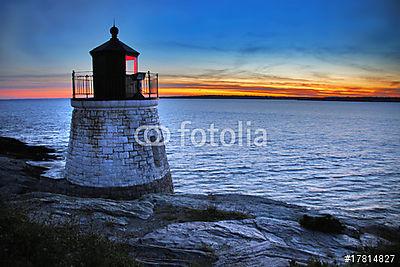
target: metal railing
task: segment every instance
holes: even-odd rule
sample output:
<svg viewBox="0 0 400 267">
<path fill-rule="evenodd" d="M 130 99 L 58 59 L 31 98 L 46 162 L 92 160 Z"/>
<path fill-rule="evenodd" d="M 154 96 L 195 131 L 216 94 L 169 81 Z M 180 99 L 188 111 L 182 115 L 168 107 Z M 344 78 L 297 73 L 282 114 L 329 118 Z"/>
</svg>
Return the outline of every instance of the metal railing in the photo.
<svg viewBox="0 0 400 267">
<path fill-rule="evenodd" d="M 93 76 L 92 72 L 88 71 L 84 71 L 78 72 L 73 71 L 72 74 L 72 96 L 74 99 L 77 98 L 92 98 L 94 97 L 93 84 Z"/>
<path fill-rule="evenodd" d="M 149 72 L 145 72 L 134 74 L 125 74 L 125 93 L 126 99 L 150 99 L 159 97 L 158 90 L 158 73 L 153 73 Z M 83 98 L 94 98 L 93 73 L 90 71 L 82 71 L 78 72 L 72 71 L 72 99 Z"/>
<path fill-rule="evenodd" d="M 125 94 L 128 98 L 135 98 L 138 94 L 146 98 L 159 98 L 158 91 L 158 73 L 153 73 L 149 72 L 144 73 L 132 74 L 126 74 L 126 80 L 125 85 L 126 89 Z"/>
</svg>

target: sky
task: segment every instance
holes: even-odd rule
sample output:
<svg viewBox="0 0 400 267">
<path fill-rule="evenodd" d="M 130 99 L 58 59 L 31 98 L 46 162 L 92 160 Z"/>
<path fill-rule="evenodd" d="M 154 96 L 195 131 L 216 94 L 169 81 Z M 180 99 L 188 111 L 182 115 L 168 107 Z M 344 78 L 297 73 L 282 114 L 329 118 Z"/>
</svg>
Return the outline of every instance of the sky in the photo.
<svg viewBox="0 0 400 267">
<path fill-rule="evenodd" d="M 318 97 L 331 96 L 400 96 L 400 1 L 394 0 L 281 1 L 167 0 L 137 1 L 44 1 L 15 0 L 0 2 L 0 98 L 46 98 L 71 97 L 71 70 L 91 70 L 90 50 L 106 41 L 110 38 L 109 30 L 115 18 L 120 40 L 140 52 L 139 71 L 150 71 L 159 73 L 161 95 L 230 95 Z"/>
</svg>

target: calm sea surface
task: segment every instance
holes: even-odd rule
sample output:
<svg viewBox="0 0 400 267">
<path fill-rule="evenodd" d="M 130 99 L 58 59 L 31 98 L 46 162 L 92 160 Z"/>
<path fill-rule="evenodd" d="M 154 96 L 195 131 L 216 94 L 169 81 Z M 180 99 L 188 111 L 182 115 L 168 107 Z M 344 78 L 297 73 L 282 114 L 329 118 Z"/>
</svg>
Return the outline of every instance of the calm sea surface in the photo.
<svg viewBox="0 0 400 267">
<path fill-rule="evenodd" d="M 188 193 L 240 193 L 258 195 L 315 208 L 319 210 L 352 217 L 363 217 L 396 224 L 400 221 L 400 103 L 362 103 L 264 100 L 241 100 L 161 99 L 159 105 L 159 113 L 162 124 L 171 130 L 171 139 L 167 146 L 168 157 L 174 181 L 176 191 Z M 18 138 L 33 144 L 41 144 L 56 148 L 64 158 L 68 143 L 71 111 L 69 100 L 14 100 L 0 101 L 0 135 Z M 229 128 L 238 131 L 238 121 L 251 122 L 250 129 L 265 128 L 268 133 L 268 142 L 265 147 L 247 146 L 214 147 L 207 141 L 204 146 L 196 147 L 187 139 L 186 146 L 180 146 L 181 136 L 178 130 L 182 121 L 192 121 L 188 128 L 208 128 L 213 122 L 216 129 Z M 52 177 L 61 177 L 64 164 L 64 160 L 46 164 L 52 169 L 47 174 Z"/>
</svg>

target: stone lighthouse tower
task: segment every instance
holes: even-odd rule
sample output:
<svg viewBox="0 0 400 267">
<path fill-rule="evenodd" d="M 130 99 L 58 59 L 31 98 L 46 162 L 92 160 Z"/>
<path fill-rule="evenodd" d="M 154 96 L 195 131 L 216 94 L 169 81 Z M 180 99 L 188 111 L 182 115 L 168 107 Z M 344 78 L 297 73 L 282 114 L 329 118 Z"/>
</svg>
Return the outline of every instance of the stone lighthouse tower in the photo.
<svg viewBox="0 0 400 267">
<path fill-rule="evenodd" d="M 159 130 L 158 103 L 158 74 L 147 72 L 138 72 L 138 59 L 139 53 L 119 40 L 117 36 L 119 31 L 114 25 L 110 30 L 111 36 L 110 40 L 90 51 L 92 58 L 93 72 L 72 72 L 72 78 L 73 96 L 71 102 L 73 109 L 69 143 L 65 171 L 66 178 L 76 193 L 89 196 L 119 198 L 134 198 L 147 193 L 158 192 L 173 193 L 173 187 L 162 134 Z"/>
</svg>

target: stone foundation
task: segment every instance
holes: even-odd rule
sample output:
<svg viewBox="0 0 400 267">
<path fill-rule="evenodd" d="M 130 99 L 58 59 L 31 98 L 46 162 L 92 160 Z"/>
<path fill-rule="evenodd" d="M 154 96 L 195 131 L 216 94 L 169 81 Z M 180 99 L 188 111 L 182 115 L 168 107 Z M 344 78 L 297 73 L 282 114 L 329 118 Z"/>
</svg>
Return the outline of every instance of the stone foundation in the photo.
<svg viewBox="0 0 400 267">
<path fill-rule="evenodd" d="M 156 146 L 139 144 L 134 136 L 136 129 L 142 126 L 159 126 L 159 120 L 157 108 L 158 100 L 120 100 L 106 101 L 84 100 L 71 100 L 71 104 L 74 108 L 72 117 L 69 146 L 67 155 L 65 177 L 72 184 L 79 186 L 84 194 L 89 194 L 85 188 L 89 188 L 97 196 L 111 194 L 115 191 L 124 194 L 138 195 L 139 191 L 148 192 L 172 192 L 172 182 L 164 144 L 162 143 Z M 128 193 L 131 189 L 133 193 Z"/>
<path fill-rule="evenodd" d="M 39 183 L 32 188 L 33 190 L 49 192 L 77 197 L 94 198 L 118 199 L 129 200 L 136 199 L 146 194 L 155 193 L 173 193 L 173 185 L 171 175 L 169 172 L 165 177 L 153 181 L 147 184 L 123 187 L 92 187 L 76 185 L 64 179 L 53 179 L 44 177 L 40 177 Z"/>
</svg>

